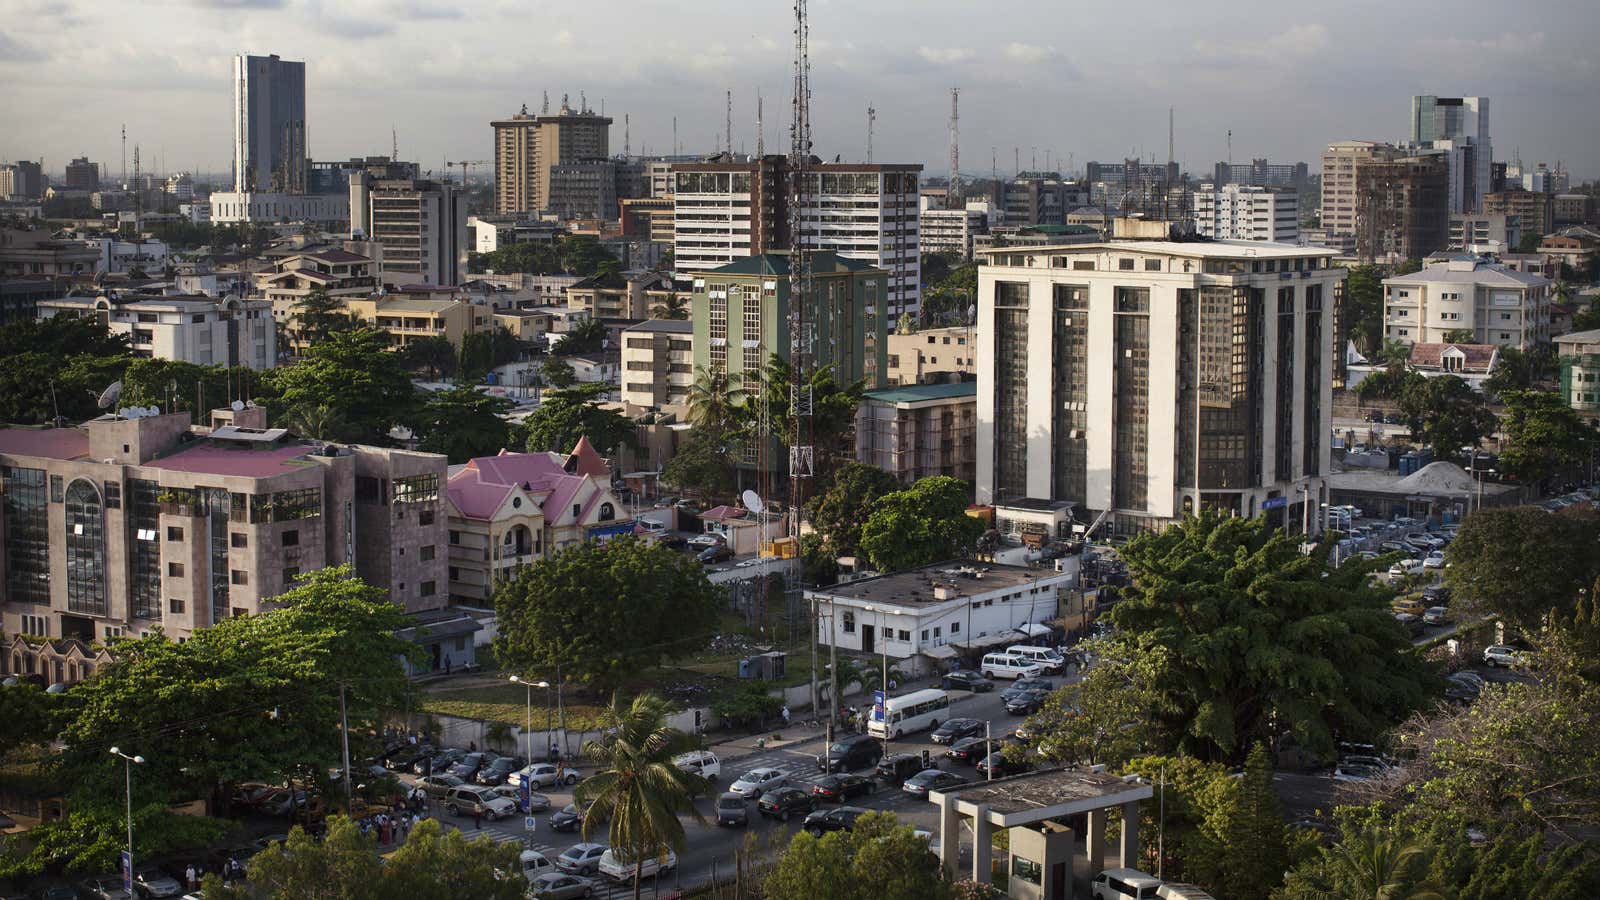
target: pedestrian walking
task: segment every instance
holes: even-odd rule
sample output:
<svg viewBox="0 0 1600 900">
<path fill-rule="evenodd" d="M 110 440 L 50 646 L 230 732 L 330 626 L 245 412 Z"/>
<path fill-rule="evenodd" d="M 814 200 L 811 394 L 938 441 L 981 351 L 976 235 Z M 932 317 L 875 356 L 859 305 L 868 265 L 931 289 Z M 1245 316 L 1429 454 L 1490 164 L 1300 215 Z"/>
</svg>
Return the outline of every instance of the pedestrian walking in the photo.
<svg viewBox="0 0 1600 900">
<path fill-rule="evenodd" d="M 186 882 L 189 890 L 194 892 L 198 887 L 198 879 L 195 866 L 191 863 L 187 867 L 185 871 Z"/>
<path fill-rule="evenodd" d="M 789 726 L 791 719 L 791 710 L 785 705 L 782 709 L 781 714 L 785 727 Z"/>
<path fill-rule="evenodd" d="M 474 809 L 473 816 L 475 826 L 475 830 L 481 830 L 482 817 L 482 813 L 481 809 Z"/>
</svg>

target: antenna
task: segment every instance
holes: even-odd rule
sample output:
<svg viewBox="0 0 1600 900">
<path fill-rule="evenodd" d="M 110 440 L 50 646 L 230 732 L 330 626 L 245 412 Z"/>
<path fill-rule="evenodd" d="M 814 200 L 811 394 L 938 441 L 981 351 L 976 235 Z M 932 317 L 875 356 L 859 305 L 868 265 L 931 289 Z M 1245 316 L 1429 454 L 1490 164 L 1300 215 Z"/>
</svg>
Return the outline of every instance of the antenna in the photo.
<svg viewBox="0 0 1600 900">
<path fill-rule="evenodd" d="M 1227 157 L 1229 168 L 1229 178 L 1231 182 L 1233 176 L 1231 172 L 1232 164 L 1232 151 L 1231 147 L 1232 135 L 1231 128 L 1227 132 Z"/>
<path fill-rule="evenodd" d="M 673 128 L 673 156 L 681 155 L 681 150 L 678 137 L 678 127 L 677 118 L 675 115 L 672 120 Z"/>
<path fill-rule="evenodd" d="M 102 391 L 97 394 L 97 404 L 100 409 L 113 409 L 123 393 L 123 383 L 120 379 L 113 382 Z"/>
<path fill-rule="evenodd" d="M 549 94 L 548 90 L 544 90 L 542 94 L 541 115 L 549 115 Z"/>
<path fill-rule="evenodd" d="M 1019 177 L 1021 173 L 1020 164 L 1020 147 L 1014 145 L 1014 171 Z"/>
<path fill-rule="evenodd" d="M 867 129 L 866 162 L 870 164 L 873 162 L 873 146 L 875 119 L 876 111 L 869 103 L 867 110 Z"/>
<path fill-rule="evenodd" d="M 1170 169 L 1171 164 L 1175 161 L 1174 148 L 1174 107 L 1169 106 L 1169 141 L 1167 161 Z"/>
<path fill-rule="evenodd" d="M 960 208 L 961 190 L 961 181 L 959 171 L 959 117 L 958 113 L 959 87 L 951 87 L 951 108 L 949 126 L 949 173 L 946 206 L 951 209 Z"/>
<path fill-rule="evenodd" d="M 127 162 L 126 127 L 124 122 L 121 127 L 121 145 L 122 149 L 121 168 L 121 178 L 125 189 L 128 183 Z"/>
<path fill-rule="evenodd" d="M 631 133 L 630 116 L 626 112 L 624 115 L 624 160 L 631 156 Z"/>
<path fill-rule="evenodd" d="M 399 162 L 397 131 L 392 125 L 391 131 L 392 141 L 392 151 L 391 162 Z"/>
<path fill-rule="evenodd" d="M 789 266 L 790 369 L 790 411 L 793 440 L 790 450 L 790 536 L 798 543 L 807 482 L 812 474 L 814 455 L 812 440 L 812 378 L 814 360 L 807 306 L 812 300 L 810 258 L 804 239 L 805 214 L 811 185 L 809 172 L 812 149 L 810 111 L 808 0 L 794 0 L 794 42 L 791 142 L 789 165 L 790 189 L 789 223 L 791 252 Z M 765 590 L 758 611 L 765 616 Z"/>
<path fill-rule="evenodd" d="M 726 92 L 726 117 L 725 124 L 726 144 L 725 149 L 731 156 L 733 152 L 732 137 L 732 110 L 731 89 Z"/>
<path fill-rule="evenodd" d="M 757 100 L 756 121 L 757 134 L 756 149 L 756 161 L 759 163 L 765 156 L 764 145 L 763 108 L 762 96 L 758 90 Z"/>
</svg>

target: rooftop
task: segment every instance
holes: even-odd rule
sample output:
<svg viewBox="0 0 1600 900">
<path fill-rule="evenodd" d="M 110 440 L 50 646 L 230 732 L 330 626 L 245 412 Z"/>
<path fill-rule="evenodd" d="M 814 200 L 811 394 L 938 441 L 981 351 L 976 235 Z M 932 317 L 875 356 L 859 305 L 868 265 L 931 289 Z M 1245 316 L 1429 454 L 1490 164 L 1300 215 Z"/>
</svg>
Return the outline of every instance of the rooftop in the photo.
<svg viewBox="0 0 1600 900">
<path fill-rule="evenodd" d="M 1336 257 L 1338 252 L 1329 248 L 1263 241 L 1219 240 L 1184 242 L 1164 241 L 1119 240 L 1090 243 L 993 248 L 981 251 L 992 256 L 998 254 L 1012 254 L 1033 255 L 1048 253 L 1080 254 L 1103 251 L 1158 254 L 1183 257 L 1206 258 L 1279 258 Z"/>
<path fill-rule="evenodd" d="M 671 319 L 651 319 L 629 327 L 623 330 L 630 332 L 662 332 L 684 334 L 690 334 L 693 330 L 693 324 L 690 320 L 684 319 L 675 320 Z"/>
<path fill-rule="evenodd" d="M 1448 283 L 1457 284 L 1485 284 L 1516 287 L 1531 287 L 1550 283 L 1549 279 L 1536 275 L 1515 271 L 1502 265 L 1485 263 L 1472 260 L 1457 259 L 1442 263 L 1427 265 L 1422 270 L 1408 275 L 1394 276 L 1384 279 L 1384 284 Z"/>
<path fill-rule="evenodd" d="M 145 465 L 151 468 L 190 473 L 257 478 L 266 478 L 295 471 L 304 464 L 297 462 L 317 449 L 315 445 L 297 442 L 264 449 L 237 447 L 208 442 L 199 442 L 169 455 L 151 460 Z"/>
<path fill-rule="evenodd" d="M 89 450 L 89 439 L 87 430 L 80 427 L 52 428 L 11 427 L 0 429 L 0 453 L 21 456 L 31 456 L 62 460 L 71 460 L 85 457 Z"/>
<path fill-rule="evenodd" d="M 1447 351 L 1457 351 L 1462 358 L 1462 366 L 1465 371 L 1474 372 L 1487 372 L 1495 360 L 1498 348 L 1492 345 L 1445 343 L 1416 343 L 1411 346 L 1409 360 L 1412 365 L 1433 368 L 1439 368 Z"/>
<path fill-rule="evenodd" d="M 1582 344 L 1600 342 L 1600 329 L 1593 329 L 1585 331 L 1574 332 L 1554 337 L 1553 340 L 1558 343 Z"/>
<path fill-rule="evenodd" d="M 811 592 L 816 595 L 869 603 L 880 603 L 909 608 L 914 608 L 947 601 L 935 598 L 934 589 L 943 586 L 954 587 L 958 596 L 995 592 L 1034 584 L 1044 579 L 1059 577 L 1054 570 L 992 564 L 969 565 L 959 561 L 947 561 L 907 571 L 878 576 Z"/>
<path fill-rule="evenodd" d="M 788 252 L 770 252 L 744 258 L 709 271 L 705 274 L 728 275 L 764 275 L 787 276 L 790 270 Z M 879 271 L 873 264 L 841 257 L 832 251 L 811 251 L 811 269 L 814 274 L 834 274 L 846 272 Z"/>
<path fill-rule="evenodd" d="M 957 383 L 909 385 L 864 392 L 863 397 L 877 402 L 897 404 L 965 397 L 976 398 L 977 386 L 976 381 L 956 382 Z"/>
<path fill-rule="evenodd" d="M 962 811 L 971 814 L 980 806 L 987 808 L 991 823 L 1008 827 L 1119 805 L 1126 802 L 1150 798 L 1153 790 L 1149 785 L 1106 773 L 1081 769 L 1063 768 L 1019 775 L 987 782 L 979 782 L 930 793 L 930 799 L 937 804 L 944 795 L 953 797 Z"/>
</svg>

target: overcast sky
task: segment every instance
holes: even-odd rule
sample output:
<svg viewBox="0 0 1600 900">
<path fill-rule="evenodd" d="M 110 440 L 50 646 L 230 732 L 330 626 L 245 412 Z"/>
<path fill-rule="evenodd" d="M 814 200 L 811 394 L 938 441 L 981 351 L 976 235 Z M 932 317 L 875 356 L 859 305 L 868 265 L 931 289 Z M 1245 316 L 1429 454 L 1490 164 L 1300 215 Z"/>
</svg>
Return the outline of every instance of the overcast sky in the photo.
<svg viewBox="0 0 1600 900">
<path fill-rule="evenodd" d="M 1495 158 L 1564 163 L 1578 177 L 1600 176 L 1600 102 L 1596 98 L 1598 20 L 1591 0 L 1404 2 L 1369 0 L 1096 3 L 1035 0 L 812 0 L 813 121 L 817 155 L 864 159 L 867 105 L 877 108 L 875 160 L 924 163 L 933 175 L 947 171 L 949 87 L 961 87 L 961 169 L 977 176 L 990 172 L 992 147 L 1007 174 L 1018 146 L 1024 168 L 1070 154 L 1073 162 L 1167 155 L 1167 107 L 1176 107 L 1176 156 L 1197 171 L 1227 157 L 1230 128 L 1233 160 L 1316 161 L 1325 141 L 1350 138 L 1404 140 L 1412 93 L 1489 96 Z M 402 157 L 439 170 L 443 159 L 492 159 L 490 120 L 567 92 L 614 116 L 613 152 L 623 148 L 622 114 L 630 113 L 633 151 L 670 152 L 674 115 L 685 152 L 709 152 L 724 127 L 724 91 L 733 90 L 735 148 L 755 149 L 755 93 L 764 94 L 768 151 L 786 152 L 792 34 L 790 0 L 560 0 L 0 0 L 0 158 L 44 158 L 50 172 L 85 152 L 111 177 L 120 172 L 119 125 L 127 123 L 129 148 L 139 143 L 146 168 L 227 172 L 230 161 L 230 56 L 241 51 L 306 61 L 309 148 L 317 160 L 388 153 L 394 128 Z"/>
</svg>

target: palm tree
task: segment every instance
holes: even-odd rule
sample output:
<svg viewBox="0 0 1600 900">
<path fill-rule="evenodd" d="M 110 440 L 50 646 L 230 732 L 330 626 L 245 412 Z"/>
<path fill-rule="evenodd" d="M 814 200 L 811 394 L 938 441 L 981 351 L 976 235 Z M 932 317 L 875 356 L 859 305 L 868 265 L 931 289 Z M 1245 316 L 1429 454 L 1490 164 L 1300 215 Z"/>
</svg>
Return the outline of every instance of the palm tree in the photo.
<svg viewBox="0 0 1600 900">
<path fill-rule="evenodd" d="M 694 798 L 711 790 L 707 780 L 682 770 L 672 763 L 675 756 L 698 747 L 696 738 L 665 723 L 670 707 L 660 695 L 646 692 L 626 703 L 617 695 L 602 714 L 607 736 L 584 744 L 583 753 L 596 765 L 597 773 L 580 783 L 574 791 L 575 802 L 588 805 L 582 826 L 584 840 L 589 840 L 596 823 L 608 823 L 608 841 L 618 856 L 635 862 L 634 898 L 640 898 L 640 869 L 645 858 L 661 858 L 669 849 L 682 854 L 686 845 L 686 834 L 677 814 L 688 811 L 699 824 L 706 821 L 694 805 Z"/>
<path fill-rule="evenodd" d="M 653 305 L 650 310 L 650 316 L 655 319 L 682 320 L 690 318 L 687 300 L 683 295 L 676 293 L 670 293 L 663 300 Z"/>
<path fill-rule="evenodd" d="M 1374 824 L 1342 840 L 1327 852 L 1320 876 L 1309 880 L 1316 882 L 1304 896 L 1342 900 L 1444 900 L 1444 895 L 1419 881 L 1415 873 L 1423 861 L 1425 851 L 1417 843 L 1403 842 L 1389 835 L 1379 826 Z"/>
<path fill-rule="evenodd" d="M 345 424 L 334 409 L 327 405 L 300 405 L 289 411 L 282 426 L 300 436 L 320 440 L 336 440 L 343 431 Z"/>
<path fill-rule="evenodd" d="M 699 426 L 732 426 L 738 414 L 736 410 L 744 404 L 744 393 L 741 386 L 741 377 L 737 374 L 700 367 L 686 397 L 687 419 L 691 424 Z"/>
</svg>

